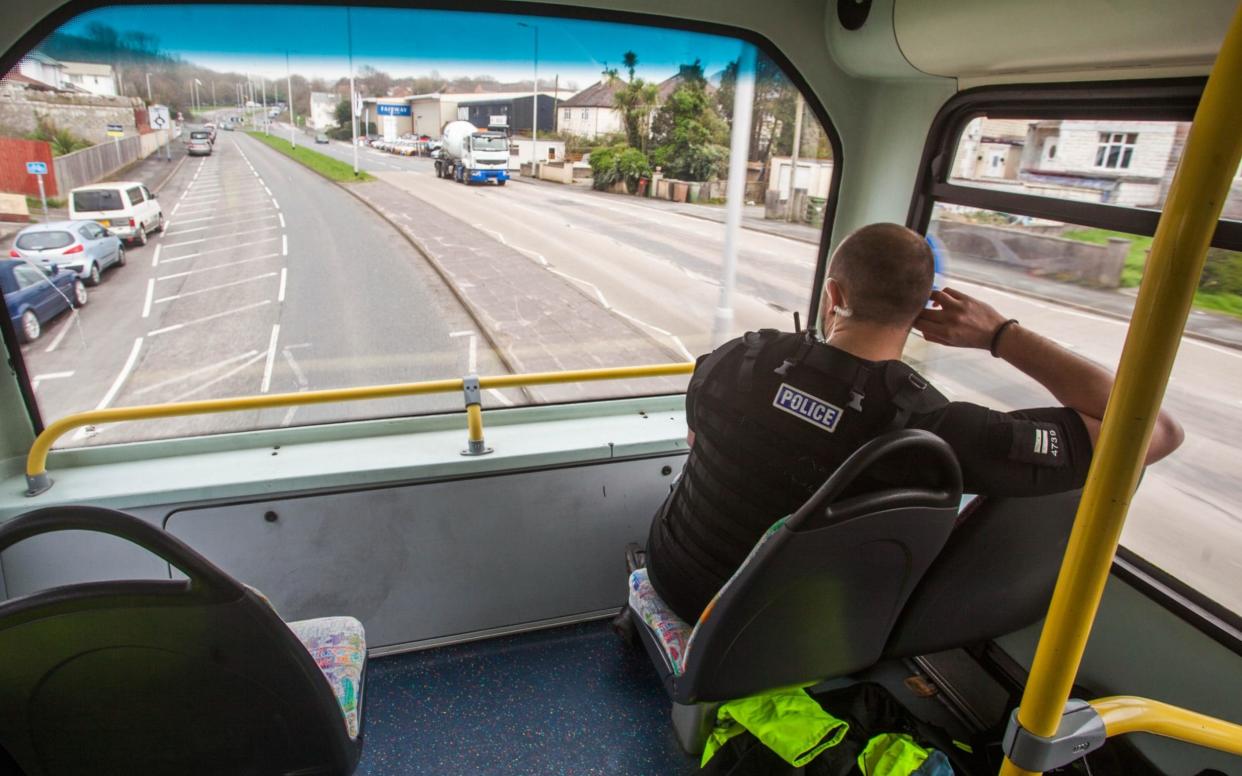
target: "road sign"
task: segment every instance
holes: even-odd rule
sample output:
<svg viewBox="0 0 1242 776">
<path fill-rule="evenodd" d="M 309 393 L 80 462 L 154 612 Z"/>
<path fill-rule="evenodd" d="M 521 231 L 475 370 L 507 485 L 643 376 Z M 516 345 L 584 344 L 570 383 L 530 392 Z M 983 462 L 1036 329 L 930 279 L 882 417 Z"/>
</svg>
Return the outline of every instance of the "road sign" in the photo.
<svg viewBox="0 0 1242 776">
<path fill-rule="evenodd" d="M 376 113 L 380 116 L 403 116 L 407 117 L 411 115 L 411 108 L 409 104 L 385 104 L 381 103 L 376 105 Z"/>
<path fill-rule="evenodd" d="M 47 163 L 40 161 L 31 161 L 26 163 L 26 170 L 28 174 L 39 175 L 46 175 L 48 171 Z"/>
<path fill-rule="evenodd" d="M 118 138 L 124 136 L 124 130 L 122 125 L 118 124 L 107 124 L 106 130 L 106 134 L 110 137 Z"/>
<path fill-rule="evenodd" d="M 149 125 L 154 129 L 159 130 L 169 129 L 171 125 L 170 112 L 168 106 L 158 105 L 153 105 L 148 108 Z"/>
</svg>

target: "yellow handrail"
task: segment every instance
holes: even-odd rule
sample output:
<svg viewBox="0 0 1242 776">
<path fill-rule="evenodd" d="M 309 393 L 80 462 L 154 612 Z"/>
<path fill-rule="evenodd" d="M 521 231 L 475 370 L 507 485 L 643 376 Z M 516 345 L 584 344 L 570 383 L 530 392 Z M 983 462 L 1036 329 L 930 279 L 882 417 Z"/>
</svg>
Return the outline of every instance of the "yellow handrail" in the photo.
<svg viewBox="0 0 1242 776">
<path fill-rule="evenodd" d="M 1077 673 L 1146 452 L 1211 239 L 1242 153 L 1242 18 L 1240 9 L 1229 27 L 1199 105 L 1155 235 L 1083 495 L 1017 717 L 1022 728 L 1037 736 L 1050 737 L 1056 732 Z M 1006 758 L 1001 776 L 1032 774 Z"/>
<path fill-rule="evenodd" d="M 35 439 L 28 454 L 26 469 L 29 495 L 36 495 L 51 486 L 46 467 L 48 455 L 55 440 L 73 429 L 93 424 L 284 407 L 451 392 L 463 389 L 464 379 L 451 379 L 351 388 L 249 396 L 175 403 L 112 408 L 82 412 L 61 417 L 47 426 Z M 497 389 L 563 383 L 669 376 L 692 373 L 694 362 L 679 362 L 666 364 L 478 377 L 480 389 Z M 481 410 L 467 411 L 470 439 L 482 440 Z"/>
<path fill-rule="evenodd" d="M 1091 701 L 1090 705 L 1100 714 L 1108 737 L 1137 732 L 1147 732 L 1242 756 L 1242 726 L 1168 704 L 1140 697 L 1128 696 L 1111 696 Z"/>
</svg>

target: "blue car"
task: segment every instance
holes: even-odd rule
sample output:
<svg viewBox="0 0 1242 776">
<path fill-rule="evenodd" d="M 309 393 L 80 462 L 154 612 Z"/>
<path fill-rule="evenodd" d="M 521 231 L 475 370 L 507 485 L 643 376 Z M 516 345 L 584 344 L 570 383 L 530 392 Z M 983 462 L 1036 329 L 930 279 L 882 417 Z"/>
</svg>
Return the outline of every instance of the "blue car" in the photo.
<svg viewBox="0 0 1242 776">
<path fill-rule="evenodd" d="M 61 221 L 28 226 L 19 233 L 9 254 L 10 258 L 30 260 L 45 268 L 55 265 L 75 272 L 85 284 L 93 286 L 100 282 L 102 270 L 111 266 L 123 266 L 126 260 L 124 246 L 120 238 L 94 221 Z"/>
<path fill-rule="evenodd" d="M 41 269 L 27 261 L 15 259 L 0 260 L 0 285 L 8 314 L 22 342 L 31 342 L 38 339 L 46 322 L 73 307 L 80 307 L 87 302 L 87 294 L 84 286 L 75 273 L 55 267 Z"/>
</svg>

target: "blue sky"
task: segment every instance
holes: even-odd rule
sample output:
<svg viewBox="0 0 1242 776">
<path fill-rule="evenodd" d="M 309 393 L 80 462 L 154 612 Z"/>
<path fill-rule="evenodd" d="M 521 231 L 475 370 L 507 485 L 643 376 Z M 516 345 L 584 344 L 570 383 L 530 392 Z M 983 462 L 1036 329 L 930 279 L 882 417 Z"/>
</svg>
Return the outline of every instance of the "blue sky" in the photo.
<svg viewBox="0 0 1242 776">
<path fill-rule="evenodd" d="M 606 64 L 619 69 L 623 52 L 633 49 L 639 56 L 639 76 L 659 80 L 674 73 L 678 64 L 701 59 L 709 76 L 737 57 L 743 44 L 735 39 L 674 30 L 599 22 L 499 14 L 411 9 L 354 8 L 351 13 L 354 66 L 371 65 L 396 77 L 429 74 L 433 69 L 446 77 L 491 75 L 503 80 L 532 77 L 534 31 L 518 26 L 519 21 L 539 27 L 539 72 L 541 80 L 558 74 L 562 81 L 575 81 L 580 89 L 595 81 Z M 293 71 L 307 76 L 332 78 L 348 74 L 347 13 L 344 7 L 193 5 L 189 6 L 126 6 L 98 9 L 79 16 L 61 28 L 79 34 L 92 22 L 103 22 L 121 31 L 138 30 L 157 36 L 162 49 L 207 67 L 276 77 L 285 75 L 285 51 L 289 51 Z"/>
</svg>

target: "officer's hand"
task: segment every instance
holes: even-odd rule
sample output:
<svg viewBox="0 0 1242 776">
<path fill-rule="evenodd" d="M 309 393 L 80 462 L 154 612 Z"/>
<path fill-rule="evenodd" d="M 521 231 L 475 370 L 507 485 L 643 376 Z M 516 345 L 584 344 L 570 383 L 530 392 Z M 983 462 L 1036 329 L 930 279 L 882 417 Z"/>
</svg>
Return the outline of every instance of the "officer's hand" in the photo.
<svg viewBox="0 0 1242 776">
<path fill-rule="evenodd" d="M 938 308 L 925 309 L 915 321 L 914 326 L 928 341 L 955 347 L 989 348 L 994 332 L 1006 320 L 996 309 L 985 303 L 950 288 L 932 291 L 931 298 Z"/>
</svg>

